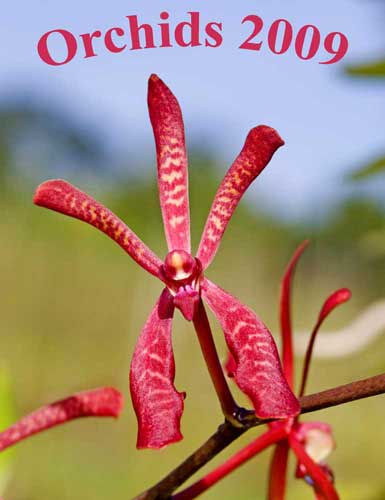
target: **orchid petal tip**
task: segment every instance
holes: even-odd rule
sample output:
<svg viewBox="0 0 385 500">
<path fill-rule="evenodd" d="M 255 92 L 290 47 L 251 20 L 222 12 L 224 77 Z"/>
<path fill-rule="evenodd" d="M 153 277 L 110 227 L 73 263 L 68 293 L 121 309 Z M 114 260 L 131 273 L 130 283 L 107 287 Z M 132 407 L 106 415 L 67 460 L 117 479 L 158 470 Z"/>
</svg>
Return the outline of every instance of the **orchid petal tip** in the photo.
<svg viewBox="0 0 385 500">
<path fill-rule="evenodd" d="M 274 148 L 278 148 L 284 145 L 285 143 L 284 141 L 275 129 L 269 126 L 265 125 L 259 125 L 251 129 L 247 137 L 246 142 L 251 142 L 251 143 L 255 142 L 258 147 L 260 147 L 260 141 L 263 140 Z"/>
</svg>

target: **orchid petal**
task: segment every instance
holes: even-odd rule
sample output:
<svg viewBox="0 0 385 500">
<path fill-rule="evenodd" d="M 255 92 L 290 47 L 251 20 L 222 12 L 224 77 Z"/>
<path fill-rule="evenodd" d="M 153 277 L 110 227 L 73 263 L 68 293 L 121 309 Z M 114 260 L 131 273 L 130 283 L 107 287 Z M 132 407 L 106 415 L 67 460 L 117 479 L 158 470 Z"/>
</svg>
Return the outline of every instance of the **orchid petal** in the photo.
<svg viewBox="0 0 385 500">
<path fill-rule="evenodd" d="M 291 296 L 292 282 L 296 266 L 299 259 L 306 248 L 309 242 L 305 241 L 297 248 L 285 271 L 285 273 L 281 284 L 280 303 L 280 319 L 282 343 L 282 357 L 283 371 L 288 382 L 291 388 L 293 388 L 294 375 L 293 372 L 293 347 L 292 332 L 291 309 Z"/>
<path fill-rule="evenodd" d="M 153 275 L 158 277 L 158 272 L 162 262 L 115 214 L 92 198 L 64 180 L 50 180 L 43 183 L 38 187 L 34 196 L 34 203 L 69 216 L 83 221 L 99 229 L 121 246 L 138 264 Z"/>
<path fill-rule="evenodd" d="M 318 495 L 323 495 L 326 500 L 339 500 L 338 494 L 333 485 L 328 478 L 321 466 L 315 463 L 312 459 L 306 452 L 302 444 L 291 434 L 289 437 L 289 443 L 291 448 L 296 455 L 300 463 L 303 464 L 314 483 L 314 489 Z"/>
<path fill-rule="evenodd" d="M 243 464 L 271 445 L 279 442 L 286 437 L 287 432 L 284 426 L 278 426 L 271 429 L 261 435 L 222 464 L 198 481 L 180 493 L 173 496 L 173 500 L 192 500 L 201 494 Z"/>
<path fill-rule="evenodd" d="M 300 389 L 299 393 L 299 397 L 303 396 L 308 376 L 310 365 L 311 358 L 317 334 L 322 324 L 329 314 L 338 306 L 344 303 L 349 300 L 351 296 L 351 292 L 347 288 L 343 288 L 336 291 L 329 296 L 324 303 L 322 307 L 316 324 L 313 330 L 311 335 L 306 353 L 305 358 Z"/>
<path fill-rule="evenodd" d="M 166 237 L 169 250 L 184 250 L 190 253 L 190 227 L 187 158 L 185 143 L 184 126 L 181 110 L 177 100 L 168 87 L 155 75 L 150 75 L 148 91 L 148 107 L 155 138 L 157 154 L 159 195 Z"/>
<path fill-rule="evenodd" d="M 268 499 L 271 500 L 284 500 L 286 487 L 286 480 L 289 446 L 287 440 L 283 440 L 277 444 L 274 451 L 270 465 Z"/>
<path fill-rule="evenodd" d="M 304 445 L 304 448 L 308 455 L 317 463 L 324 462 L 334 449 L 335 449 L 336 445 L 333 435 L 332 428 L 329 424 L 322 422 L 306 422 L 297 424 L 297 429 L 295 433 L 296 438 Z"/>
<path fill-rule="evenodd" d="M 242 150 L 225 176 L 215 196 L 202 236 L 199 248 L 197 253 L 197 257 L 203 265 L 203 269 L 207 268 L 213 259 L 216 253 L 225 230 L 242 196 L 254 179 L 259 175 L 269 162 L 276 150 L 285 143 L 283 141 L 275 130 L 267 126 L 261 125 L 251 130 L 248 135 Z"/>
<path fill-rule="evenodd" d="M 257 417 L 265 419 L 292 417 L 300 413 L 300 404 L 290 389 L 284 376 L 281 368 L 277 349 L 272 336 L 266 327 L 253 311 L 242 304 L 235 298 L 205 278 L 201 285 L 202 295 L 222 326 L 228 347 L 238 365 L 234 374 L 236 382 L 242 391 L 248 395 L 254 405 Z"/>
<path fill-rule="evenodd" d="M 96 417 L 118 417 L 122 409 L 123 401 L 121 393 L 113 388 L 100 388 L 94 390 L 78 393 L 70 397 L 45 406 L 24 417 L 20 420 L 5 430 L 0 433 L 0 450 L 3 450 L 30 436 L 50 428 L 67 422 L 77 418 L 95 416 Z"/>
<path fill-rule="evenodd" d="M 133 403 L 138 421 L 138 431 L 137 448 L 159 448 L 182 439 L 182 435 L 180 431 L 180 421 L 183 410 L 184 395 L 176 391 L 174 384 L 175 367 L 171 339 L 171 331 L 174 308 L 171 294 L 165 289 L 150 315 L 138 340 L 132 360 L 130 374 L 130 386 Z"/>
<path fill-rule="evenodd" d="M 227 358 L 224 365 L 225 371 L 228 377 L 233 378 L 237 367 L 237 364 L 234 357 L 231 352 L 228 352 Z"/>
</svg>

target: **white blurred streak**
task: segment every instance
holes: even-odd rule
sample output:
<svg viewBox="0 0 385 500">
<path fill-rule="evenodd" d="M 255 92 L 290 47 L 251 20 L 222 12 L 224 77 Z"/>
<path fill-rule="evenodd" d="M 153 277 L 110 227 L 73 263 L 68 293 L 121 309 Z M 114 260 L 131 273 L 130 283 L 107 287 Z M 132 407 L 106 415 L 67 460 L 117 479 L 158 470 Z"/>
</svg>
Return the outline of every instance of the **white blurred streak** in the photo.
<svg viewBox="0 0 385 500">
<path fill-rule="evenodd" d="M 385 299 L 372 304 L 368 307 L 346 327 L 336 331 L 322 332 L 317 338 L 313 356 L 320 358 L 339 358 L 353 355 L 367 347 L 371 343 L 378 337 L 385 332 Z M 295 335 L 296 348 L 296 354 L 301 355 L 305 354 L 310 336 L 310 333 L 300 332 Z"/>
</svg>

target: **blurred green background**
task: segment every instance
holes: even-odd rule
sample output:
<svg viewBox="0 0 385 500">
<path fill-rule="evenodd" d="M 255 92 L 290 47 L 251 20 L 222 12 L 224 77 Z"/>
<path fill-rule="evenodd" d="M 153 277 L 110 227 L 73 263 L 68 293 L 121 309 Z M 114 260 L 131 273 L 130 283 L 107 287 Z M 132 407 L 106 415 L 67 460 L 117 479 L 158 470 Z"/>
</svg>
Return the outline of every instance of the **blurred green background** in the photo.
<svg viewBox="0 0 385 500">
<path fill-rule="evenodd" d="M 40 405 L 76 391 L 107 384 L 116 386 L 126 394 L 127 404 L 122 418 L 117 422 L 91 420 L 72 423 L 34 438 L 18 446 L 12 477 L 5 496 L 16 500 L 49 498 L 76 499 L 128 498 L 153 482 L 202 442 L 222 419 L 191 325 L 177 317 L 174 329 L 174 342 L 177 372 L 177 387 L 188 394 L 183 422 L 184 441 L 160 452 L 135 452 L 136 424 L 127 389 L 127 379 L 131 354 L 138 334 L 160 290 L 160 285 L 131 261 L 121 250 L 103 235 L 82 223 L 31 205 L 32 185 L 21 181 L 7 145 L 13 128 L 2 129 L 1 256 L 1 298 L 2 360 L 9 372 L 17 414 L 22 415 Z M 384 297 L 385 285 L 382 272 L 385 261 L 385 212 L 370 199 L 350 199 L 319 225 L 285 223 L 242 203 L 228 229 L 217 257 L 208 275 L 257 310 L 273 331 L 277 331 L 278 282 L 294 247 L 307 236 L 313 242 L 300 265 L 295 285 L 294 310 L 296 328 L 303 330 L 312 326 L 321 303 L 328 293 L 341 286 L 351 287 L 353 299 L 329 320 L 325 329 L 342 327 L 374 300 Z M 384 400 L 379 397 L 321 412 L 314 418 L 327 420 L 334 426 L 338 447 L 331 459 L 343 499 L 384 498 L 385 484 L 382 473 L 385 430 L 383 424 Z M 77 181 L 117 213 L 161 256 L 166 254 L 154 177 L 136 182 L 122 182 L 105 190 L 96 172 L 82 173 Z M 312 365 L 309 391 L 319 390 L 384 371 L 385 338 L 380 338 L 364 350 L 349 358 L 317 361 Z M 196 245 L 219 180 L 214 160 L 197 151 L 191 154 L 190 173 L 193 240 Z M 268 452 L 251 462 L 207 494 L 207 498 L 263 498 Z M 62 132 L 63 148 L 84 155 L 88 144 L 71 128 Z M 40 115 L 24 114 L 23 109 L 14 109 L 7 118 L 7 123 L 27 124 L 33 130 Z M 289 498 L 307 498 L 310 492 L 300 481 L 291 481 Z M 221 355 L 226 356 L 222 336 L 217 324 L 212 322 Z M 216 463 L 241 446 L 240 441 L 220 456 Z M 244 443 L 259 431 L 254 430 L 244 438 Z"/>
<path fill-rule="evenodd" d="M 90 226 L 31 205 L 32 193 L 38 181 L 55 175 L 51 165 L 72 164 L 67 178 L 111 208 L 162 258 L 166 253 L 154 173 L 138 178 L 123 174 L 125 167 L 113 168 L 114 160 L 101 146 L 96 130 L 83 128 L 61 109 L 32 99 L 4 100 L 0 106 L 0 250 L 2 355 L 0 362 L 10 382 L 0 387 L 0 400 L 4 402 L 2 425 L 40 406 L 74 392 L 104 385 L 114 385 L 126 395 L 126 407 L 119 422 L 89 419 L 72 423 L 32 438 L 12 450 L 10 474 L 4 494 L 8 500 L 41 500 L 128 499 L 151 485 L 203 442 L 222 420 L 192 326 L 177 316 L 174 326 L 177 389 L 187 391 L 183 421 L 184 441 L 161 451 L 135 451 L 136 425 L 128 391 L 128 372 L 135 341 L 160 291 L 160 284 L 132 262 L 120 248 Z M 294 308 L 295 329 L 310 330 L 326 295 L 340 287 L 350 287 L 354 298 L 327 320 L 324 331 L 342 328 L 375 300 L 385 299 L 385 206 L 365 191 L 365 182 L 385 176 L 385 159 L 368 150 L 368 165 L 352 165 L 348 175 L 337 180 L 348 189 L 355 186 L 327 216 L 315 222 L 305 218 L 292 222 L 266 212 L 262 207 L 242 202 L 227 231 L 216 259 L 207 275 L 256 310 L 274 333 L 278 331 L 278 293 L 280 278 L 295 247 L 306 237 L 313 241 L 299 267 L 295 283 Z M 333 425 L 338 446 L 330 460 L 342 500 L 384 500 L 385 482 L 383 473 L 385 430 L 383 425 L 384 397 L 376 397 L 306 416 L 306 420 L 324 420 Z M 359 352 L 339 359 L 315 359 L 310 372 L 309 393 L 385 371 L 384 335 Z M 218 158 L 201 146 L 190 151 L 190 197 L 194 248 L 196 248 L 213 197 L 220 180 Z M 269 451 L 256 458 L 207 493 L 206 499 L 264 499 Z M 380 59 L 346 67 L 346 86 L 355 78 L 376 86 L 384 84 L 385 60 Z M 208 471 L 263 430 L 252 430 L 207 466 Z M 288 499 L 312 498 L 310 489 L 303 483 L 290 478 Z M 217 345 L 223 359 L 226 353 L 221 331 L 211 317 Z M 115 174 L 110 177 L 103 167 L 107 163 Z M 151 172 L 152 165 L 144 165 L 144 172 Z M 27 158 L 29 168 L 20 168 Z M 298 372 L 302 361 L 297 359 Z"/>
</svg>

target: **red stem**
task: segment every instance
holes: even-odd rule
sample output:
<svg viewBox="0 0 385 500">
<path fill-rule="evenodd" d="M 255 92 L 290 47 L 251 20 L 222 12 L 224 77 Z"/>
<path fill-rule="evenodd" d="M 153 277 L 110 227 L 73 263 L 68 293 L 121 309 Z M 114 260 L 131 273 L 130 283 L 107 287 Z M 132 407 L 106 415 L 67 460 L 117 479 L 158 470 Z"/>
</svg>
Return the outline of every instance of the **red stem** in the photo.
<svg viewBox="0 0 385 500">
<path fill-rule="evenodd" d="M 286 480 L 288 461 L 289 447 L 287 439 L 282 441 L 276 445 L 270 464 L 268 498 L 270 500 L 284 500 L 286 487 Z"/>
<path fill-rule="evenodd" d="M 153 486 L 135 497 L 135 500 L 164 500 L 169 498 L 171 494 L 201 468 L 253 426 L 266 424 L 266 420 L 261 420 L 256 417 L 254 411 L 249 411 L 250 420 L 245 421 L 243 427 L 236 427 L 228 421 L 221 425 L 215 433 L 202 445 L 174 469 Z M 302 409 L 301 413 L 307 413 L 377 395 L 385 393 L 385 373 L 376 376 L 354 382 L 318 393 L 302 397 L 300 401 Z"/>
<path fill-rule="evenodd" d="M 203 355 L 216 392 L 220 402 L 223 413 L 228 420 L 234 421 L 234 417 L 239 409 L 231 393 L 223 372 L 223 370 L 218 356 L 210 326 L 208 318 L 202 300 L 200 299 L 193 321 Z"/>
<path fill-rule="evenodd" d="M 322 494 L 326 500 L 339 500 L 339 497 L 333 485 L 319 465 L 314 462 L 304 449 L 303 445 L 291 434 L 289 437 L 289 443 L 290 447 L 296 455 L 298 459 L 306 468 L 307 472 L 314 482 L 314 487 L 317 494 Z"/>
<path fill-rule="evenodd" d="M 315 342 L 317 334 L 323 321 L 319 320 L 315 326 L 312 332 L 311 337 L 307 349 L 303 366 L 300 389 L 299 388 L 299 393 L 298 397 L 302 397 L 304 395 L 306 384 L 308 377 L 310 367 L 310 363 Z"/>
<path fill-rule="evenodd" d="M 276 428 L 271 429 L 260 436 L 247 446 L 234 455 L 228 460 L 191 486 L 180 493 L 173 496 L 174 500 L 190 500 L 196 497 L 205 491 L 232 472 L 235 469 L 246 462 L 260 452 L 269 446 L 280 441 L 287 436 L 287 432 L 284 426 L 279 426 Z"/>
</svg>

